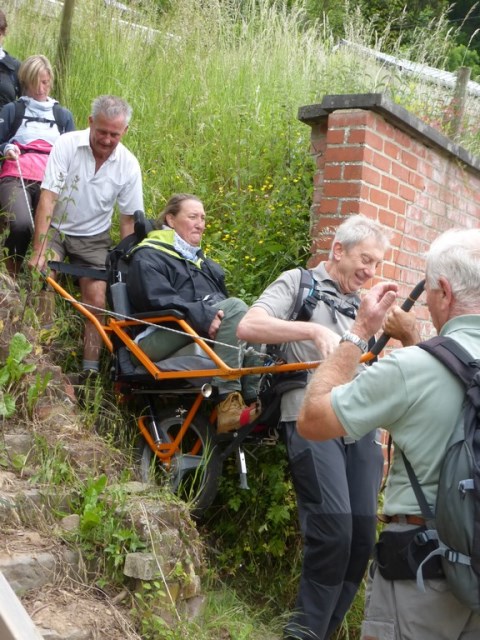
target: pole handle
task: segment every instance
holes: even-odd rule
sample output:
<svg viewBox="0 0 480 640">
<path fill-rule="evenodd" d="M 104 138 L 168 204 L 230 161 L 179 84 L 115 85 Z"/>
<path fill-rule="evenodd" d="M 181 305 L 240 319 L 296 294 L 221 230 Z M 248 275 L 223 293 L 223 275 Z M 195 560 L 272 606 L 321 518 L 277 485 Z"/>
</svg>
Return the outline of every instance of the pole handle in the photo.
<svg viewBox="0 0 480 640">
<path fill-rule="evenodd" d="M 386 345 L 390 338 L 389 334 L 383 333 L 380 337 L 374 344 L 370 351 L 362 356 L 360 360 L 363 363 L 368 362 L 375 358 L 383 349 Z M 408 312 L 423 292 L 425 287 L 425 280 L 423 279 L 414 287 L 401 306 L 401 310 Z"/>
</svg>

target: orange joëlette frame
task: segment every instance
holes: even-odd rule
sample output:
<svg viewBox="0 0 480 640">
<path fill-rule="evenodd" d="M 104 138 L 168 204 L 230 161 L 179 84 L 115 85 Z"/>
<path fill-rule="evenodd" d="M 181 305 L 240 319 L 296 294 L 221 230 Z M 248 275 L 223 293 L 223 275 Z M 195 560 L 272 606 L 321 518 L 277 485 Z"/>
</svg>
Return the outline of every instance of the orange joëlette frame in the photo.
<svg viewBox="0 0 480 640">
<path fill-rule="evenodd" d="M 156 324 L 171 322 L 178 324 L 179 329 L 190 335 L 205 353 L 216 365 L 215 369 L 199 369 L 188 371 L 163 371 L 153 362 L 131 338 L 125 330 L 129 327 L 141 324 L 136 320 L 119 320 L 110 316 L 106 325 L 101 323 L 99 319 L 80 302 L 76 300 L 52 278 L 47 275 L 46 282 L 78 311 L 94 324 L 108 350 L 113 354 L 113 345 L 109 335 L 114 333 L 139 361 L 156 381 L 172 379 L 218 377 L 232 380 L 248 374 L 276 373 L 317 368 L 320 361 L 236 368 L 232 368 L 226 365 L 213 350 L 190 326 L 184 319 L 171 315 L 156 315 L 146 318 L 142 318 L 142 322 Z M 156 456 L 168 467 L 204 398 L 203 393 L 198 393 L 174 440 L 169 443 L 155 444 L 145 423 L 145 415 L 137 420 L 140 431 Z M 360 362 L 366 363 L 378 355 L 390 337 L 383 334 L 375 344 L 371 351 L 361 357 Z M 402 305 L 403 310 L 408 311 L 424 290 L 425 281 L 421 280 L 416 286 Z M 197 454 L 201 445 L 199 440 L 190 452 L 193 455 Z"/>
</svg>

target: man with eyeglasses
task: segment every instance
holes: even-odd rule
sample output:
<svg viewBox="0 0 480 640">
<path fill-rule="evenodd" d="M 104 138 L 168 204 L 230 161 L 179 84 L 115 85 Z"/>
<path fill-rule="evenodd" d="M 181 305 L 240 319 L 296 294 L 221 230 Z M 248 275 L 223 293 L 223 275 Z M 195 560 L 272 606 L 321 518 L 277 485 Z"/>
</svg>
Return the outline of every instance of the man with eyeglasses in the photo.
<svg viewBox="0 0 480 640">
<path fill-rule="evenodd" d="M 281 424 L 297 499 L 300 527 L 304 544 L 303 564 L 295 610 L 285 629 L 285 639 L 327 640 L 341 623 L 353 600 L 363 577 L 375 542 L 377 499 L 383 468 L 383 455 L 374 430 L 358 441 L 346 437 L 326 442 L 310 442 L 297 434 L 296 421 L 306 389 L 294 389 L 283 394 L 281 408 Z M 358 291 L 372 279 L 389 244 L 389 234 L 379 223 L 362 215 L 353 215 L 337 228 L 328 259 L 310 270 L 315 282 L 317 302 L 309 319 L 291 321 L 301 283 L 301 270 L 295 269 L 284 272 L 266 289 L 239 323 L 237 337 L 252 342 L 281 345 L 287 362 L 323 361 L 343 341 L 353 341 L 366 353 L 367 345 L 350 332 L 359 304 Z"/>
</svg>

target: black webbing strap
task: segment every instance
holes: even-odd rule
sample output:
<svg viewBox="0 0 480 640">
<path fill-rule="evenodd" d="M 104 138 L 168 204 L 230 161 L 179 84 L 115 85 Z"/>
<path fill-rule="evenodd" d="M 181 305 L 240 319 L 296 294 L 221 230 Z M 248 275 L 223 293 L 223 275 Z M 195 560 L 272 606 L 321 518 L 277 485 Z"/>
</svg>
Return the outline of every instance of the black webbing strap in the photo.
<svg viewBox="0 0 480 640">
<path fill-rule="evenodd" d="M 73 265 L 59 261 L 48 261 L 48 266 L 54 271 L 77 277 L 85 277 L 104 281 L 108 281 L 108 273 L 106 269 L 98 269 Z"/>
<path fill-rule="evenodd" d="M 410 463 L 406 457 L 403 451 L 401 451 L 402 456 L 408 476 L 423 516 L 426 521 L 434 521 L 434 515 L 430 506 L 427 501 L 416 475 Z"/>
</svg>

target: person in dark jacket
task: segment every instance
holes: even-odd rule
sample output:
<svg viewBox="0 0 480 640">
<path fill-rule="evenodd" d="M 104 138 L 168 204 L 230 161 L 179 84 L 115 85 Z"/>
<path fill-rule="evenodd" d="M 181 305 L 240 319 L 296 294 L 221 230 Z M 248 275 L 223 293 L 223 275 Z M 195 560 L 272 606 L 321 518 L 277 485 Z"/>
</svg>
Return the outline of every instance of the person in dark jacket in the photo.
<svg viewBox="0 0 480 640">
<path fill-rule="evenodd" d="M 4 50 L 3 45 L 7 30 L 7 20 L 4 12 L 0 10 L 0 108 L 9 102 L 13 101 L 21 95 L 20 84 L 18 73 L 21 62 L 19 60 L 11 56 Z"/>
<path fill-rule="evenodd" d="M 242 366 L 243 352 L 236 337 L 237 325 L 247 310 L 247 305 L 240 299 L 228 296 L 222 268 L 215 262 L 205 257 L 200 246 L 205 227 L 205 212 L 202 202 L 195 196 L 188 194 L 175 194 L 168 202 L 157 223 L 157 229 L 151 232 L 132 252 L 127 282 L 127 290 L 130 301 L 137 312 L 152 311 L 172 308 L 183 312 L 191 326 L 202 336 L 215 340 L 213 349 L 227 365 L 236 368 Z M 217 428 L 219 432 L 231 431 L 254 420 L 259 414 L 256 385 L 258 381 L 258 376 L 245 376 L 240 380 L 213 379 L 218 390 L 219 402 L 217 409 Z M 154 361 L 160 361 L 190 342 L 192 338 L 153 327 L 149 327 L 135 338 L 143 351 Z"/>
<path fill-rule="evenodd" d="M 0 207 L 2 214 L 2 228 L 8 224 L 10 232 L 5 244 L 8 251 L 7 268 L 12 276 L 17 274 L 21 266 L 30 242 L 34 225 L 35 210 L 40 196 L 40 186 L 43 179 L 49 154 L 54 142 L 61 134 L 75 129 L 72 114 L 49 95 L 53 82 L 53 71 L 48 59 L 42 55 L 32 55 L 22 63 L 19 72 L 24 94 L 18 101 L 7 104 L 0 110 L 0 154 L 5 157 L 0 172 Z M 15 116 L 20 108 L 21 118 Z"/>
</svg>

